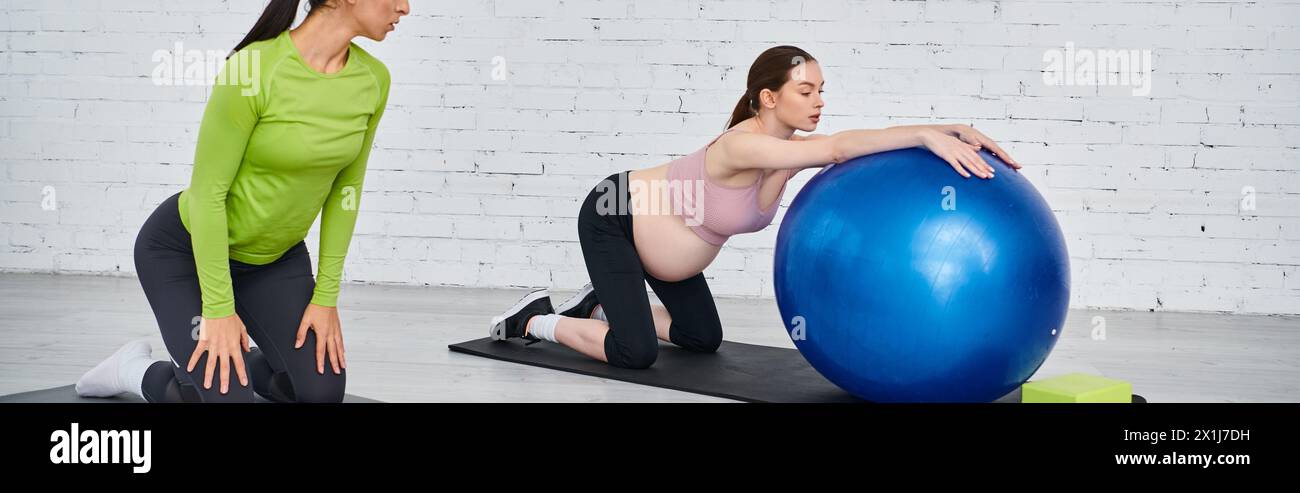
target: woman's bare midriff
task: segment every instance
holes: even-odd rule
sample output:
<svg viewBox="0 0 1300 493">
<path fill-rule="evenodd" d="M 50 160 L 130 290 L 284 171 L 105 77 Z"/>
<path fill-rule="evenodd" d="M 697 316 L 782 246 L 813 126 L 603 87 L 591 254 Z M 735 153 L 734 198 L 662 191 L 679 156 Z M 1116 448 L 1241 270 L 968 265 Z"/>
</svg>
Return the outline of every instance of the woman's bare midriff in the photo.
<svg viewBox="0 0 1300 493">
<path fill-rule="evenodd" d="M 629 187 L 632 195 L 633 231 L 635 247 L 646 271 L 657 279 L 672 282 L 684 280 L 701 273 L 715 259 L 721 248 L 705 241 L 689 228 L 682 216 L 669 210 L 660 210 L 663 204 L 669 204 L 666 188 L 649 186 L 655 182 L 664 183 L 667 179 L 668 163 L 654 167 L 632 171 L 629 175 Z M 648 195 L 657 191 L 663 195 L 652 201 Z M 659 208 L 651 208 L 649 204 L 661 204 Z M 758 177 L 754 176 L 747 180 L 751 183 Z M 764 201 L 770 203 L 776 199 L 772 198 Z M 764 184 L 765 191 L 770 188 L 768 184 Z M 773 188 L 769 194 L 777 193 Z M 639 181 L 640 185 L 632 186 Z"/>
<path fill-rule="evenodd" d="M 633 232 L 635 246 L 644 268 L 651 275 L 660 280 L 675 282 L 690 278 L 703 271 L 717 255 L 721 248 L 705 241 L 689 228 L 682 216 L 658 209 L 652 210 L 650 203 L 667 204 L 666 193 L 653 202 L 648 195 L 662 189 L 650 186 L 654 182 L 662 182 L 667 179 L 667 164 L 634 171 L 629 174 L 629 187 L 632 196 Z"/>
</svg>

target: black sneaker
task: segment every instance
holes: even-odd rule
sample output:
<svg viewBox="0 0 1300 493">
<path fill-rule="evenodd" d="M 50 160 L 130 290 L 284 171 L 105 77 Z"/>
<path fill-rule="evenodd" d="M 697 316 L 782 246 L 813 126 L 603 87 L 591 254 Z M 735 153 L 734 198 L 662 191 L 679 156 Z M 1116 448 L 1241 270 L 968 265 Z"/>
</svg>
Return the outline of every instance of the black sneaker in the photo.
<svg viewBox="0 0 1300 493">
<path fill-rule="evenodd" d="M 555 313 L 547 289 L 539 289 L 526 295 L 507 311 L 493 318 L 490 325 L 490 335 L 493 340 L 504 340 L 512 338 L 521 338 L 527 341 L 526 346 L 542 340 L 532 335 L 525 335 L 525 330 L 528 322 L 534 315 L 543 315 Z"/>
<path fill-rule="evenodd" d="M 592 283 L 587 283 L 577 293 L 557 307 L 556 310 L 561 316 L 573 318 L 590 318 L 594 310 L 600 304 L 597 298 Z"/>
</svg>

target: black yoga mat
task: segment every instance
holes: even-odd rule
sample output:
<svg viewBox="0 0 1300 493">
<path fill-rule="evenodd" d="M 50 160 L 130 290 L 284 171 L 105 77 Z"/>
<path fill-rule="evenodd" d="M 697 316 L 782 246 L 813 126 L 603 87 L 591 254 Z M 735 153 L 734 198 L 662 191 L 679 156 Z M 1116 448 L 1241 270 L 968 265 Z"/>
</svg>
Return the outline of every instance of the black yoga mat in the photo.
<svg viewBox="0 0 1300 493">
<path fill-rule="evenodd" d="M 73 385 L 64 386 L 0 396 L 0 403 L 141 403 L 146 402 L 137 396 L 129 393 L 109 398 L 89 398 L 78 396 Z M 349 394 L 345 394 L 343 403 L 379 403 L 382 402 Z M 255 402 L 269 402 L 255 394 Z"/>
<path fill-rule="evenodd" d="M 640 370 L 617 368 L 589 358 L 561 345 L 542 342 L 527 346 L 518 340 L 500 341 L 482 338 L 448 346 L 451 351 L 510 362 L 747 402 L 768 403 L 857 403 L 865 402 L 840 389 L 813 369 L 797 350 L 724 341 L 716 354 L 693 353 L 668 344 L 661 344 L 657 360 L 651 368 Z M 1017 404 L 1020 400 L 1020 390 L 1016 390 L 995 402 Z M 1134 402 L 1146 402 L 1141 397 L 1134 395 Z"/>
</svg>

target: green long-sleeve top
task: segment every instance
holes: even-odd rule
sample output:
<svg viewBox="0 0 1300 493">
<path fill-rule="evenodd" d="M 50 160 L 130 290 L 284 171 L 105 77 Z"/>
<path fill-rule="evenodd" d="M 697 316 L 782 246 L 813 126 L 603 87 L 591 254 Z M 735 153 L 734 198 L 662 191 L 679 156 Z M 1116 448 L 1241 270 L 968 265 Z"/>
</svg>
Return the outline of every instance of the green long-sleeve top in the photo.
<svg viewBox="0 0 1300 493">
<path fill-rule="evenodd" d="M 311 303 L 335 307 L 343 265 L 355 224 L 369 152 L 388 98 L 390 78 L 386 66 L 355 44 L 350 44 L 347 61 L 341 70 L 328 74 L 316 71 L 305 62 L 286 30 L 275 38 L 251 43 L 226 61 L 211 92 L 200 125 L 191 183 L 179 198 L 179 215 L 190 233 L 202 298 L 202 315 L 209 319 L 235 314 L 229 259 L 253 265 L 270 264 L 306 237 L 319 212 L 321 219 L 316 283 Z"/>
</svg>

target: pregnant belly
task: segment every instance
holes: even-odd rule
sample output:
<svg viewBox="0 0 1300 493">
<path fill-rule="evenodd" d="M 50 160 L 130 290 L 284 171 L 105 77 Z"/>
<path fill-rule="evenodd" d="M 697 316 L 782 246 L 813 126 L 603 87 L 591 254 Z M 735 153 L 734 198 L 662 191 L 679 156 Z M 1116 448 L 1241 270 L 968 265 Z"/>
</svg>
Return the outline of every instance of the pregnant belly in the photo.
<svg viewBox="0 0 1300 493">
<path fill-rule="evenodd" d="M 682 216 L 672 213 L 667 197 L 663 196 L 656 200 L 650 200 L 649 194 L 654 190 L 664 189 L 648 186 L 649 182 L 658 179 L 666 179 L 666 167 L 659 167 L 633 171 L 629 177 L 629 185 L 641 181 L 641 186 L 632 186 L 633 222 L 633 233 L 636 250 L 647 273 L 661 280 L 674 282 L 690 278 L 702 272 L 716 257 L 722 247 L 707 243 L 688 227 Z"/>
</svg>

